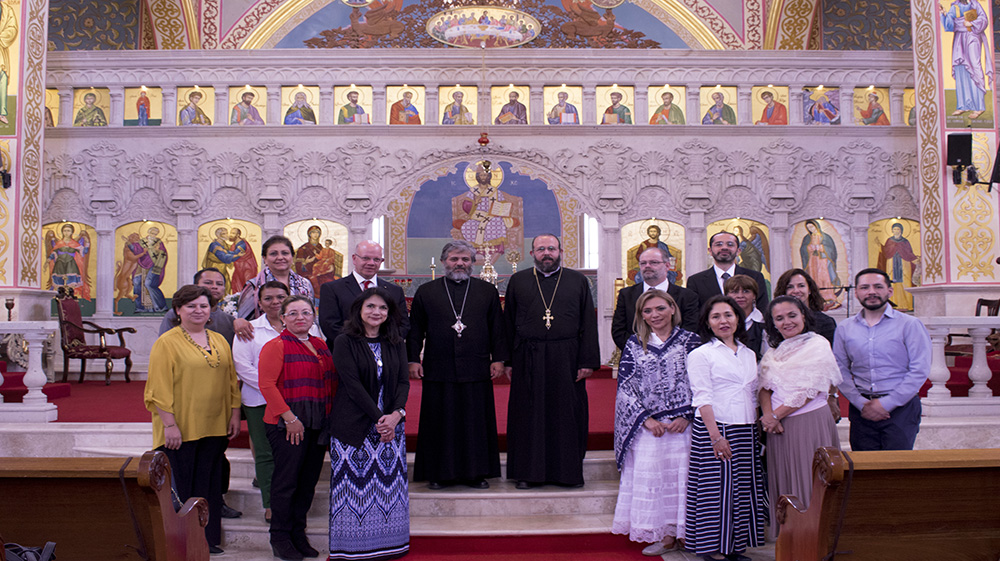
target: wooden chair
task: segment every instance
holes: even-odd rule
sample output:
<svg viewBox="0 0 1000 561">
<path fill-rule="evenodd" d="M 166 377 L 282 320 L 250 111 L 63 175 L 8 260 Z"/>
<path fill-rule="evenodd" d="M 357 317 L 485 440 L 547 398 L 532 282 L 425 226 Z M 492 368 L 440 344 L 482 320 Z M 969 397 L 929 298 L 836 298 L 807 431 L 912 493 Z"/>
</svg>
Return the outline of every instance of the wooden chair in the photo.
<svg viewBox="0 0 1000 561">
<path fill-rule="evenodd" d="M 64 355 L 63 382 L 67 381 L 69 363 L 70 359 L 81 359 L 79 383 L 83 382 L 86 369 L 86 361 L 90 359 L 105 359 L 105 367 L 106 385 L 110 384 L 110 376 L 113 369 L 113 360 L 125 359 L 125 382 L 130 382 L 130 372 L 132 365 L 131 352 L 125 345 L 123 333 L 137 333 L 133 327 L 114 329 L 102 327 L 92 322 L 82 320 L 80 307 L 71 287 L 68 291 L 61 286 L 55 299 L 57 307 L 61 338 L 61 347 Z M 99 345 L 88 345 L 85 338 L 86 333 L 99 334 Z M 118 335 L 119 345 L 107 345 L 106 335 Z"/>
<path fill-rule="evenodd" d="M 945 346 L 945 356 L 971 356 L 973 348 L 971 342 L 966 344 L 954 344 L 954 338 L 961 338 L 969 339 L 969 336 L 964 334 L 949 334 Z M 981 317 L 984 309 L 986 310 L 986 316 L 990 316 L 995 317 L 1000 315 L 1000 299 L 996 300 L 979 298 L 977 301 L 975 313 L 975 317 Z M 990 334 L 996 334 L 998 330 L 994 329 Z M 988 346 L 987 351 L 991 350 Z"/>
</svg>

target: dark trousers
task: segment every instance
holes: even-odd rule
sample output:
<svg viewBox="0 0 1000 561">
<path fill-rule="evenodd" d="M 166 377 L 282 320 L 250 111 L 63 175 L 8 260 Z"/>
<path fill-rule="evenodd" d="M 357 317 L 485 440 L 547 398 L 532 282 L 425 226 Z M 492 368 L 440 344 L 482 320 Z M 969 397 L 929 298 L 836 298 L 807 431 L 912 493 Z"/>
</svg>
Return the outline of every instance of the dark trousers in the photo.
<svg viewBox="0 0 1000 561">
<path fill-rule="evenodd" d="M 863 418 L 860 411 L 852 404 L 849 409 L 850 435 L 851 449 L 855 451 L 900 450 L 912 450 L 919 428 L 920 418 L 922 409 L 919 395 L 890 412 L 890 418 L 883 421 L 871 421 Z"/>
<path fill-rule="evenodd" d="M 311 506 L 315 492 L 315 488 L 323 466 L 324 457 L 329 444 L 327 437 L 320 441 L 321 431 L 307 428 L 302 442 L 294 446 L 286 439 L 286 431 L 276 425 L 266 424 L 267 437 L 271 447 L 274 459 L 274 469 L 271 481 L 271 503 L 272 515 L 270 529 L 270 538 L 272 543 L 296 537 L 304 537 L 308 512 Z"/>
<path fill-rule="evenodd" d="M 182 503 L 193 497 L 202 497 L 206 499 L 209 509 L 209 520 L 204 532 L 209 544 L 219 546 L 221 542 L 222 474 L 228 439 L 224 436 L 216 436 L 182 443 L 179 449 L 172 450 L 161 447 L 157 449 L 166 454 L 170 465 L 178 496 Z"/>
</svg>

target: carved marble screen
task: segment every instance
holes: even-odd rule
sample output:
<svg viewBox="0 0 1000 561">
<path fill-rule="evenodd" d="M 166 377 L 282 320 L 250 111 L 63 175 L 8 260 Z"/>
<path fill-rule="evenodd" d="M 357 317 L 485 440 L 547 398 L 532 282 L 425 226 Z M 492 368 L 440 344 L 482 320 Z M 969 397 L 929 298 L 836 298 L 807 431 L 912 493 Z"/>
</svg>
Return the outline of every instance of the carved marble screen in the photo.
<svg viewBox="0 0 1000 561">
<path fill-rule="evenodd" d="M 659 247 L 669 252 L 668 264 L 668 279 L 671 283 L 683 285 L 685 280 L 683 247 L 685 247 L 685 231 L 683 225 L 673 222 L 653 218 L 625 224 L 621 230 L 622 258 L 622 277 L 627 287 L 642 282 L 637 258 L 642 252 L 654 247 Z"/>
<path fill-rule="evenodd" d="M 226 295 L 237 294 L 241 292 L 247 281 L 257 276 L 260 267 L 261 237 L 261 227 L 256 224 L 241 220 L 224 219 L 205 223 L 198 227 L 198 247 L 199 269 L 210 267 L 216 268 L 222 273 L 226 283 Z M 186 283 L 189 279 L 181 279 Z"/>
<path fill-rule="evenodd" d="M 905 289 L 920 285 L 920 223 L 912 220 L 896 218 L 873 221 L 868 229 L 868 244 L 869 266 L 881 269 L 888 273 L 893 283 L 892 301 L 900 310 L 913 310 L 913 296 Z"/>
<path fill-rule="evenodd" d="M 820 218 L 807 220 L 794 225 L 791 237 L 791 253 L 793 267 L 798 267 L 807 271 L 819 287 L 825 302 L 825 309 L 830 310 L 843 306 L 849 297 L 854 297 L 841 286 L 850 285 L 852 280 L 847 241 L 840 232 L 849 233 L 850 229 L 848 225 Z"/>
<path fill-rule="evenodd" d="M 61 287 L 72 288 L 79 301 L 82 315 L 92 316 L 96 307 L 96 294 L 95 283 L 97 272 L 96 263 L 97 237 L 95 229 L 91 226 L 77 222 L 61 221 L 43 225 L 42 232 L 44 255 L 40 277 L 42 281 L 42 288 L 49 290 L 57 290 Z"/>
<path fill-rule="evenodd" d="M 116 228 L 115 236 L 114 315 L 160 315 L 170 309 L 170 299 L 178 287 L 177 270 L 177 234 L 175 226 L 155 221 L 140 221 L 126 224 Z"/>
</svg>

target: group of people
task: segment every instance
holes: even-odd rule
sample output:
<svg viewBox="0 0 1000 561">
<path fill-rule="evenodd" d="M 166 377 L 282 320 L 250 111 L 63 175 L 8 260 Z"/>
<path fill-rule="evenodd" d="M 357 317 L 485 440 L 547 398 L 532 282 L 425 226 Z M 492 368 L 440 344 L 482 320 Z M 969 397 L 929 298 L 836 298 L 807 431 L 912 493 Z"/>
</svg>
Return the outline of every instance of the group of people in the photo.
<svg viewBox="0 0 1000 561">
<path fill-rule="evenodd" d="M 210 513 L 206 536 L 213 552 L 220 552 L 220 519 L 227 480 L 224 451 L 246 418 L 274 554 L 285 560 L 318 556 L 306 537 L 306 520 L 326 453 L 330 452 L 330 559 L 393 558 L 409 551 L 409 517 L 405 424 L 410 379 L 421 379 L 421 414 L 413 476 L 431 489 L 459 486 L 485 490 L 500 473 L 493 379 L 510 378 L 506 476 L 521 490 L 546 485 L 581 487 L 588 434 L 587 379 L 600 364 L 596 314 L 587 277 L 563 266 L 560 238 L 546 233 L 531 240 L 532 267 L 510 276 L 502 308 L 496 286 L 471 276 L 480 251 L 466 240 L 449 241 L 440 252 L 445 275 L 417 288 L 409 315 L 402 288 L 377 275 L 383 262 L 382 248 L 374 242 L 360 242 L 352 255 L 353 272 L 320 286 L 318 315 L 311 282 L 295 273 L 293 243 L 281 235 L 263 243 L 261 274 L 245 283 L 236 319 L 215 307 L 227 284 L 219 270 L 205 269 L 177 292 L 152 351 L 145 401 L 153 415 L 154 445 L 168 454 L 179 499 L 206 497 Z M 721 231 L 708 242 L 714 266 L 690 277 L 687 289 L 669 282 L 669 255 L 657 245 L 639 254 L 641 282 L 620 291 L 612 326 L 613 340 L 622 349 L 615 414 L 615 453 L 623 477 L 612 531 L 652 544 L 643 551 L 654 556 L 681 546 L 707 558 L 747 559 L 742 552 L 763 543 L 766 520 L 776 532 L 773 503 L 783 493 L 808 503 L 813 452 L 820 446 L 840 446 L 829 399 L 839 389 L 849 401 L 853 450 L 912 448 L 920 422 L 919 390 L 929 370 L 929 337 L 921 322 L 890 307 L 891 282 L 884 270 L 861 270 L 854 284 L 864 310 L 839 325 L 824 313 L 819 288 L 806 270 L 793 269 L 780 276 L 771 301 L 760 273 L 735 265 L 740 253 L 738 236 Z"/>
<path fill-rule="evenodd" d="M 850 443 L 852 450 L 912 450 L 920 424 L 919 391 L 930 369 L 930 338 L 920 320 L 894 310 L 888 301 L 893 287 L 888 273 L 875 267 L 859 271 L 855 278 L 856 296 L 863 310 L 839 324 L 824 313 L 820 289 L 806 270 L 792 269 L 779 276 L 771 301 L 760 273 L 734 265 L 739 255 L 738 237 L 722 231 L 709 240 L 713 267 L 691 276 L 686 289 L 667 281 L 667 254 L 655 246 L 638 256 L 642 282 L 620 291 L 612 326 L 613 339 L 622 351 L 618 375 L 614 444 L 621 480 L 612 531 L 649 544 L 642 552 L 655 557 L 682 546 L 705 559 L 748 560 L 745 549 L 763 545 L 766 527 L 773 538 L 779 531 L 774 509 L 780 495 L 793 495 L 807 508 L 811 496 L 812 460 L 817 447 L 841 447 L 835 423 L 840 419 L 837 389 L 849 400 Z"/>
</svg>

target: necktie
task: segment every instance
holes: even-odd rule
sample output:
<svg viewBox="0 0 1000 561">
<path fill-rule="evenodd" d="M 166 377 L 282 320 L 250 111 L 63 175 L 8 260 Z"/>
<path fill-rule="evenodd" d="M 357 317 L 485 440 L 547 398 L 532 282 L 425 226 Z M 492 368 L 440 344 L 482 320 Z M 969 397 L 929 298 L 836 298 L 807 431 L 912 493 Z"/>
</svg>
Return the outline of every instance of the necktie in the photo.
<svg viewBox="0 0 1000 561">
<path fill-rule="evenodd" d="M 721 277 L 723 281 L 724 282 L 730 278 L 731 278 L 731 276 L 728 272 L 724 272 L 721 276 Z"/>
<path fill-rule="evenodd" d="M 363 282 L 363 290 L 366 290 L 370 288 L 372 283 L 370 280 L 366 280 L 364 281 Z"/>
</svg>

